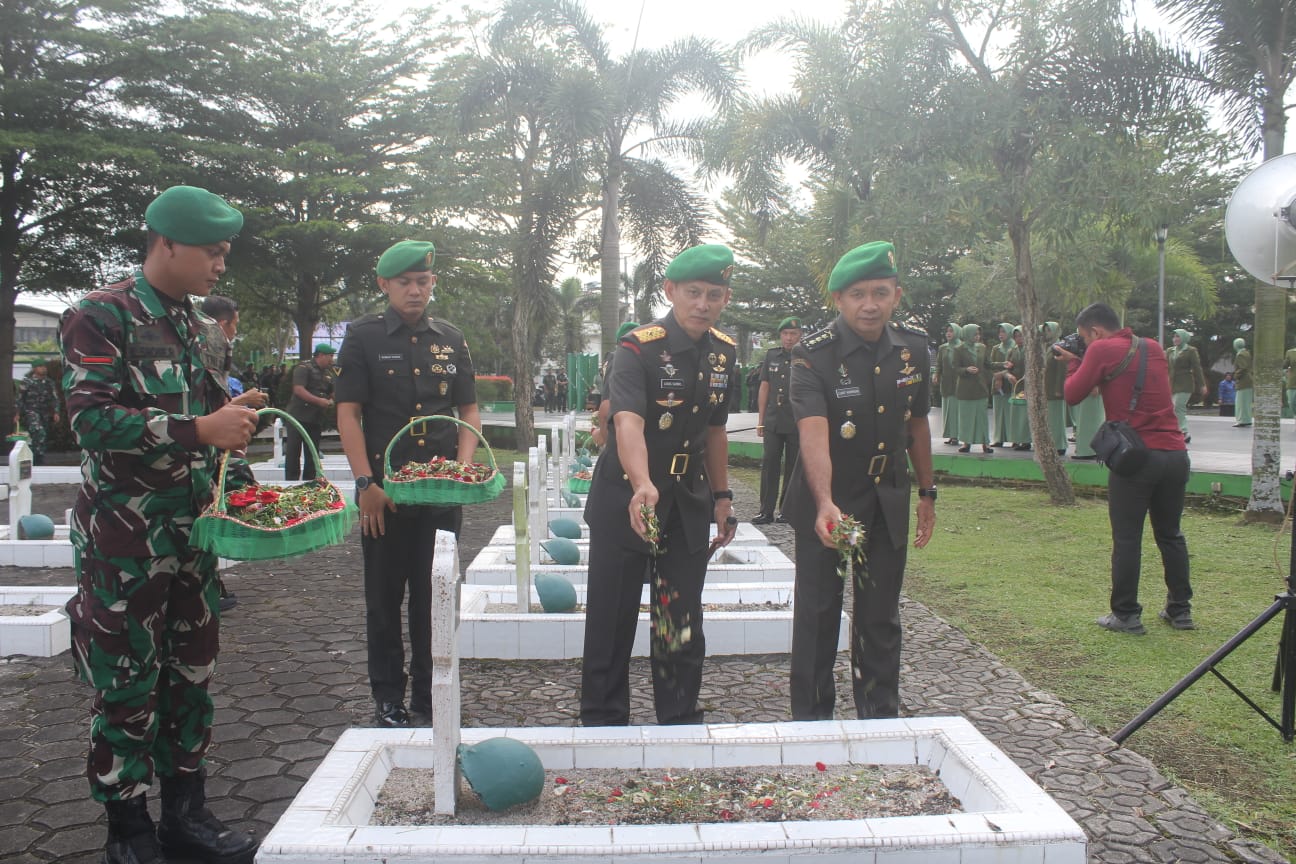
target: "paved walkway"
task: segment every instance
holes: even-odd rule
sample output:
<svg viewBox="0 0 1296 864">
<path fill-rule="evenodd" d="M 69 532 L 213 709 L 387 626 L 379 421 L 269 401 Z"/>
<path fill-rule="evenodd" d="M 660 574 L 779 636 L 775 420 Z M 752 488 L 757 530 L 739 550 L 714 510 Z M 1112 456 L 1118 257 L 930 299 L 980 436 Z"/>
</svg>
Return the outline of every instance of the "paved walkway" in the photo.
<svg viewBox="0 0 1296 864">
<path fill-rule="evenodd" d="M 227 575 L 241 602 L 223 621 L 221 657 L 213 689 L 217 712 L 208 788 L 216 815 L 264 836 L 342 731 L 369 722 L 372 709 L 366 680 L 361 564 L 357 540 L 292 561 L 239 567 Z M 1281 862 L 1278 855 L 1237 838 L 1139 755 L 1112 742 L 917 602 L 904 602 L 905 645 L 902 693 L 904 714 L 962 714 L 970 719 L 1059 801 L 1087 831 L 1092 862 Z M 15 657 L 0 662 L 0 862 L 54 861 L 87 864 L 97 860 L 105 832 L 101 808 L 89 801 L 84 773 L 89 690 L 76 680 L 65 656 L 47 659 Z M 468 726 L 575 725 L 579 661 L 463 661 L 463 722 Z M 701 698 L 713 722 L 788 720 L 788 656 L 709 658 Z M 508 494 L 472 509 L 466 521 L 462 552 L 465 565 L 508 514 Z M 634 661 L 632 723 L 652 724 L 650 679 L 646 661 Z M 70 571 L 12 569 L 0 573 L 5 584 L 71 584 Z M 70 486 L 37 487 L 36 512 L 62 512 L 70 496 Z M 839 716 L 851 716 L 845 654 L 838 662 Z M 777 524 L 767 532 L 791 554 L 790 530 Z"/>
</svg>

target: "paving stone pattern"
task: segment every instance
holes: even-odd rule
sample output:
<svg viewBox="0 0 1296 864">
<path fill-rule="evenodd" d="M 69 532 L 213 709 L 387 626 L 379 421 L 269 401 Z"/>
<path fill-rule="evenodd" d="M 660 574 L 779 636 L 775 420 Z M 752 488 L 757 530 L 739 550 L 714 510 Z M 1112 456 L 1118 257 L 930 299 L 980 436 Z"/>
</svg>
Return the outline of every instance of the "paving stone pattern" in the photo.
<svg viewBox="0 0 1296 864">
<path fill-rule="evenodd" d="M 222 624 L 222 650 L 213 687 L 216 715 L 208 788 L 211 807 L 218 816 L 264 836 L 343 730 L 370 723 L 372 708 L 366 680 L 361 560 L 357 536 L 352 542 L 295 560 L 237 567 L 226 579 L 241 601 Z M 908 715 L 959 714 L 967 717 L 1059 801 L 1087 832 L 1092 862 L 1280 862 L 1284 859 L 1261 845 L 1246 842 L 1213 819 L 1142 757 L 1118 746 L 918 603 L 904 602 L 905 641 L 902 683 L 903 711 Z M 97 861 L 105 833 L 102 809 L 88 798 L 84 764 L 90 691 L 74 677 L 66 655 L 54 658 L 0 658 L 0 862 L 54 861 L 85 864 Z M 576 725 L 580 661 L 463 661 L 462 667 L 465 726 Z M 701 698 L 712 722 L 789 720 L 787 655 L 708 659 Z M 464 567 L 510 513 L 508 493 L 494 502 L 469 508 L 461 550 Z M 637 659 L 632 666 L 632 723 L 653 724 L 648 664 Z M 3 584 L 64 585 L 74 581 L 70 570 L 4 568 L 0 573 Z M 37 487 L 34 512 L 60 513 L 70 504 L 74 487 Z M 837 668 L 840 717 L 850 717 L 847 656 L 841 654 Z M 789 555 L 793 532 L 782 524 L 766 531 Z M 755 501 L 752 490 L 739 490 L 739 501 Z"/>
</svg>

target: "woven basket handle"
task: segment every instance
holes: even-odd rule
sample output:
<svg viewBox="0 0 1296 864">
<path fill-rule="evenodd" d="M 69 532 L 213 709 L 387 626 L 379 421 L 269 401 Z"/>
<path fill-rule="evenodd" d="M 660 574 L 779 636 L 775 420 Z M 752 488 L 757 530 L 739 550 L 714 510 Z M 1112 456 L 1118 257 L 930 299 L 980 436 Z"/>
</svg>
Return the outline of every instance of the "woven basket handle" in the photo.
<svg viewBox="0 0 1296 864">
<path fill-rule="evenodd" d="M 325 477 L 321 459 L 313 441 L 299 422 L 289 414 L 281 409 L 266 407 L 256 411 L 258 418 L 268 415 L 276 415 L 290 423 L 298 432 L 315 465 L 317 477 Z M 230 451 L 222 451 L 220 468 L 218 473 L 217 494 L 215 509 L 218 513 L 226 513 L 226 504 L 224 492 L 228 459 Z"/>
<path fill-rule="evenodd" d="M 389 476 L 393 473 L 391 461 L 391 452 L 399 438 L 417 425 L 429 421 L 446 421 L 468 429 L 477 437 L 487 454 L 490 467 L 497 472 L 498 468 L 493 451 L 484 436 L 471 424 L 449 415 L 427 415 L 414 418 L 394 434 L 385 450 L 383 460 L 384 474 Z"/>
</svg>

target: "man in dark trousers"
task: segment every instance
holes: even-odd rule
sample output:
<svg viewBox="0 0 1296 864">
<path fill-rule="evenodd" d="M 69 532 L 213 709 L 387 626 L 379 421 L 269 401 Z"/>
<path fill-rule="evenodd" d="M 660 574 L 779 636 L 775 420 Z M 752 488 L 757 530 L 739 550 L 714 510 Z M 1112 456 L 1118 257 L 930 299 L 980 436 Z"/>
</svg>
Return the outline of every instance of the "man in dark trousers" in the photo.
<svg viewBox="0 0 1296 864">
<path fill-rule="evenodd" d="M 67 604 L 77 670 L 96 689 L 89 727 L 87 770 L 92 798 L 104 804 L 108 818 L 107 864 L 161 864 L 166 859 L 251 864 L 258 845 L 255 839 L 220 822 L 206 806 L 205 755 L 211 743 L 214 706 L 208 690 L 221 642 L 215 555 L 193 547 L 189 538 L 196 517 L 213 501 L 221 451 L 243 451 L 256 428 L 256 412 L 230 403 L 224 387 L 226 342 L 193 299 L 207 296 L 224 273 L 231 238 L 241 230 L 243 216 L 214 193 L 196 187 L 176 185 L 161 193 L 144 212 L 149 235 L 144 263 L 132 278 L 88 294 L 66 318 L 61 331 L 65 390 L 72 431 L 82 452 L 82 483 L 73 511 L 70 537 L 76 549 L 78 592 Z M 159 779 L 162 820 L 155 831 L 144 796 Z"/>
<path fill-rule="evenodd" d="M 292 393 L 286 412 L 300 423 L 317 451 L 321 444 L 325 409 L 334 404 L 333 395 L 334 384 L 330 369 L 333 364 L 335 349 L 327 343 L 319 343 L 314 348 L 312 360 L 294 367 L 292 378 Z M 305 448 L 303 438 L 296 428 L 290 425 L 285 439 L 285 480 L 311 480 L 316 478 L 316 466 Z"/>
<path fill-rule="evenodd" d="M 413 418 L 434 415 L 457 416 L 472 429 L 443 421 L 428 421 L 403 434 L 392 451 L 392 469 L 440 456 L 467 462 L 473 459 L 481 426 L 472 362 L 463 333 L 454 325 L 426 314 L 435 281 L 433 243 L 406 240 L 392 246 L 378 259 L 377 284 L 390 303 L 384 312 L 364 316 L 351 324 L 342 344 L 336 388 L 339 433 L 357 488 L 364 562 L 368 670 L 375 707 L 375 724 L 386 728 L 409 725 L 431 725 L 431 574 L 436 530 L 460 532 L 460 507 L 396 505 L 383 489 L 387 443 Z M 400 611 L 407 586 L 409 593 L 410 664 L 406 675 Z M 407 682 L 411 698 L 406 708 Z"/>
<path fill-rule="evenodd" d="M 629 720 L 629 666 L 645 578 L 652 564 L 641 507 L 654 508 L 662 530 L 664 550 L 654 564 L 661 580 L 650 592 L 654 618 L 668 622 L 675 639 L 653 640 L 653 687 L 657 719 L 660 724 L 687 724 L 704 722 L 698 700 L 705 654 L 701 595 L 710 553 L 732 539 L 737 522 L 728 485 L 726 419 L 736 392 L 736 343 L 713 326 L 729 299 L 733 254 L 723 245 L 701 245 L 681 252 L 664 271 L 664 293 L 672 308 L 662 319 L 629 332 L 619 343 L 610 372 L 611 419 L 605 451 L 597 461 L 584 514 L 591 535 L 580 718 L 585 726 L 626 725 Z M 708 542 L 712 520 L 719 526 L 716 540 Z"/>
<path fill-rule="evenodd" d="M 789 386 L 792 350 L 800 340 L 802 331 L 799 319 L 788 316 L 779 325 L 780 346 L 768 350 L 759 372 L 758 416 L 757 435 L 763 439 L 762 469 L 760 487 L 760 513 L 752 520 L 753 524 L 768 524 L 774 521 L 778 510 L 778 521 L 787 522 L 781 511 L 787 484 L 798 454 L 798 439 L 792 411 Z M 780 477 L 782 484 L 782 497 L 780 493 Z"/>
<path fill-rule="evenodd" d="M 1176 630 L 1193 630 L 1188 547 L 1180 526 L 1191 463 L 1177 417 L 1165 352 L 1155 340 L 1137 338 L 1109 306 L 1097 302 L 1083 309 L 1076 319 L 1077 329 L 1086 346 L 1082 359 L 1055 344 L 1052 351 L 1066 361 L 1065 399 L 1074 406 L 1098 386 L 1108 420 L 1127 420 L 1148 448 L 1148 463 L 1130 477 L 1108 471 L 1108 504 L 1112 538 L 1110 613 L 1097 619 L 1096 624 L 1112 631 L 1134 635 L 1145 634 L 1138 597 L 1143 527 L 1149 518 L 1162 561 L 1167 596 L 1159 617 Z M 1140 343 L 1147 356 L 1142 388 L 1133 410 L 1130 405 L 1138 375 Z"/>
<path fill-rule="evenodd" d="M 910 493 L 909 462 L 919 487 L 915 546 L 922 549 L 933 535 L 936 499 L 927 413 L 929 409 L 928 350 L 926 334 L 889 321 L 902 296 L 892 244 L 874 241 L 846 253 L 830 273 L 829 287 L 840 315 L 825 329 L 805 338 L 793 351 L 792 398 L 802 446 L 786 503 L 796 534 L 796 574 L 790 690 L 794 720 L 832 719 L 835 701 L 834 670 L 844 587 L 832 530 L 848 514 L 863 525 L 867 565 L 853 564 L 846 575 L 853 588 L 851 658 L 853 699 L 860 719 L 898 715 L 901 636 L 899 601 L 906 558 Z"/>
</svg>

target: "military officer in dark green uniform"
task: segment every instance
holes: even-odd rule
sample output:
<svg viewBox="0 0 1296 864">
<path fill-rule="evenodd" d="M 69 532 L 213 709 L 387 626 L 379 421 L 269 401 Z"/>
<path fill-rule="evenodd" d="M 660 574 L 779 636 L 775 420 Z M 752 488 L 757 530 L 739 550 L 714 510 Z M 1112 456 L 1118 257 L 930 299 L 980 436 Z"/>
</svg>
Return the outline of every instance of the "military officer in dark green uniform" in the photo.
<svg viewBox="0 0 1296 864">
<path fill-rule="evenodd" d="M 114 864 L 155 864 L 166 856 L 229 864 L 251 864 L 257 845 L 252 837 L 224 826 L 205 806 L 204 758 L 211 739 L 213 704 L 208 692 L 219 646 L 216 557 L 189 545 L 194 518 L 213 500 L 219 451 L 245 449 L 257 425 L 254 410 L 229 404 L 223 385 L 225 344 L 209 338 L 215 323 L 196 308 L 191 298 L 208 296 L 224 271 L 231 238 L 242 228 L 242 215 L 217 196 L 197 187 L 177 186 L 164 191 L 147 207 L 148 242 L 143 267 L 131 278 L 85 296 L 66 319 L 60 333 L 65 366 L 63 382 L 73 434 L 82 450 L 83 482 L 73 510 L 72 531 L 79 590 L 66 607 L 73 624 L 73 653 L 80 675 L 95 688 L 87 769 L 92 797 L 107 806 L 109 834 L 104 861 Z M 155 832 L 144 798 L 156 775 L 161 781 L 161 823 Z"/>
<path fill-rule="evenodd" d="M 364 316 L 350 324 L 339 354 L 339 373 L 335 383 L 339 434 L 356 483 L 364 557 L 368 670 L 375 707 L 375 723 L 387 727 L 407 726 L 412 719 L 420 725 L 431 724 L 431 571 L 436 530 L 460 532 L 461 507 L 395 505 L 383 489 L 384 452 L 395 434 L 416 417 L 436 415 L 455 416 L 480 432 L 473 365 L 463 332 L 449 322 L 431 317 L 426 311 L 437 277 L 432 273 L 435 251 L 432 243 L 406 240 L 387 249 L 377 262 L 377 283 L 390 302 L 385 312 Z M 392 451 L 392 468 L 441 456 L 467 462 L 473 459 L 478 440 L 474 431 L 445 421 L 428 421 L 402 436 Z M 401 608 L 407 585 L 409 594 L 410 663 L 407 677 L 402 639 Z M 411 697 L 406 708 L 407 682 Z"/>
<path fill-rule="evenodd" d="M 334 382 L 330 371 L 333 364 L 335 349 L 329 343 L 318 343 L 314 348 L 311 360 L 297 365 L 292 372 L 292 392 L 286 412 L 300 423 L 316 450 L 321 446 L 324 412 L 333 403 Z M 284 448 L 286 480 L 313 480 L 317 476 L 314 461 L 305 450 L 304 440 L 296 428 L 290 425 L 287 431 Z"/>
<path fill-rule="evenodd" d="M 17 406 L 23 427 L 28 434 L 33 456 L 33 465 L 44 465 L 49 431 L 59 420 L 59 404 L 55 384 L 48 376 L 48 367 L 44 361 L 38 360 L 33 363 L 30 373 L 21 382 Z"/>
<path fill-rule="evenodd" d="M 935 493 L 929 425 L 928 347 L 925 333 L 889 321 L 902 296 L 891 243 L 874 241 L 846 253 L 831 272 L 828 286 L 840 315 L 827 328 L 809 336 L 793 351 L 792 400 L 801 438 L 801 454 L 786 502 L 796 533 L 796 576 L 790 686 L 792 715 L 795 720 L 832 719 L 835 701 L 834 666 L 843 598 L 843 578 L 837 574 L 840 557 L 830 533 L 845 513 L 857 519 L 866 531 L 867 566 L 853 566 L 852 687 L 859 718 L 892 717 L 898 714 L 901 635 L 899 600 L 906 558 L 911 463 L 919 489 L 915 546 L 921 549 L 931 538 L 935 520 Z"/>
<path fill-rule="evenodd" d="M 792 415 L 789 385 L 791 351 L 800 340 L 802 331 L 799 319 L 788 316 L 779 325 L 780 346 L 769 349 L 761 366 L 756 434 L 763 439 L 762 469 L 760 488 L 760 512 L 752 524 L 767 524 L 774 521 L 777 507 L 779 521 L 786 521 L 781 512 L 788 480 L 797 458 L 798 444 L 795 421 Z M 780 495 L 780 475 L 782 480 L 782 495 Z"/>
<path fill-rule="evenodd" d="M 658 590 L 650 591 L 655 616 L 665 616 L 677 637 L 666 649 L 652 651 L 654 701 L 659 724 L 703 723 L 703 713 L 697 702 L 705 654 L 701 594 L 710 552 L 732 540 L 737 521 L 728 484 L 726 419 L 737 390 L 735 341 L 713 327 L 729 299 L 733 254 L 726 246 L 711 244 L 686 249 L 665 269 L 664 293 L 672 308 L 663 318 L 626 334 L 616 351 L 610 374 L 611 421 L 605 453 L 597 461 L 584 514 L 591 536 L 580 716 L 584 726 L 627 725 L 629 718 L 629 666 L 643 587 L 651 561 L 640 507 L 655 508 L 664 539 L 655 567 L 668 584 L 666 602 Z M 716 540 L 708 542 L 711 521 L 718 525 Z"/>
</svg>

